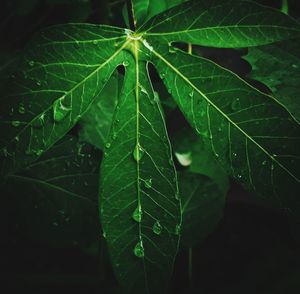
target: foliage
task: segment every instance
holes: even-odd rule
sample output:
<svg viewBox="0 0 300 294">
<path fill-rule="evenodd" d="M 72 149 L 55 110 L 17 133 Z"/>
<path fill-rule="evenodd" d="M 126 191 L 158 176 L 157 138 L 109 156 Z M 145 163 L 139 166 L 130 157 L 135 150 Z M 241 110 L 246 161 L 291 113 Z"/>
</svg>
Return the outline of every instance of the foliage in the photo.
<svg viewBox="0 0 300 294">
<path fill-rule="evenodd" d="M 292 82 L 293 89 L 277 91 L 272 83 L 260 76 L 271 78 L 269 72 L 264 73 L 264 66 L 256 50 L 264 57 L 273 43 L 300 37 L 300 25 L 296 20 L 274 9 L 249 1 L 222 0 L 208 1 L 152 1 L 136 0 L 129 3 L 129 18 L 125 15 L 125 23 L 131 23 L 131 28 L 85 23 L 71 23 L 53 26 L 42 30 L 27 45 L 20 59 L 13 59 L 14 73 L 3 84 L 0 115 L 0 168 L 2 185 L 12 190 L 20 188 L 33 197 L 23 203 L 24 198 L 14 200 L 22 207 L 32 212 L 23 229 L 33 232 L 46 229 L 45 239 L 55 234 L 55 239 L 89 245 L 97 239 L 100 225 L 95 212 L 95 194 L 99 194 L 100 222 L 115 275 L 126 293 L 162 293 L 166 291 L 182 236 L 182 248 L 193 246 L 213 231 L 222 216 L 228 184 L 228 176 L 233 178 L 265 205 L 288 209 L 294 217 L 299 215 L 300 203 L 297 193 L 299 186 L 300 132 L 297 112 L 300 106 L 291 93 L 297 93 L 297 81 Z M 233 72 L 204 57 L 184 50 L 185 44 L 221 48 L 251 47 L 247 58 L 255 67 L 252 76 L 266 83 L 275 93 L 266 94 Z M 169 135 L 161 95 L 153 87 L 158 83 L 163 84 L 193 130 L 189 129 L 175 136 Z M 183 162 L 180 154 L 190 154 L 192 158 L 185 158 L 184 168 L 177 174 L 178 162 L 173 160 L 172 143 L 179 164 Z M 88 7 L 80 17 L 74 12 L 74 21 L 85 20 L 92 7 Z M 37 1 L 31 1 L 28 7 L 20 6 L 20 13 L 34 9 Z M 283 89 L 287 89 L 285 79 L 279 82 Z M 298 64 L 297 55 L 291 64 Z M 96 149 L 102 150 L 102 160 Z M 41 228 L 36 222 L 41 219 Z M 101 160 L 100 173 L 98 167 Z"/>
</svg>

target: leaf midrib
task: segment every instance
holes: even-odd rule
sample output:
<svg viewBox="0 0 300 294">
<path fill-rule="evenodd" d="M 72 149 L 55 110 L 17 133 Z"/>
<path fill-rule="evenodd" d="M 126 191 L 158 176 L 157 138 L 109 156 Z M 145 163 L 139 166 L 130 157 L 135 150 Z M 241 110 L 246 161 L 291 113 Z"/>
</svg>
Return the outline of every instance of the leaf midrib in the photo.
<svg viewBox="0 0 300 294">
<path fill-rule="evenodd" d="M 224 29 L 237 28 L 237 29 L 242 28 L 269 28 L 286 29 L 290 31 L 292 30 L 300 33 L 300 30 L 295 28 L 285 27 L 287 26 L 269 25 L 230 25 L 226 26 L 221 26 L 207 27 L 189 30 L 176 31 L 168 32 L 149 33 L 145 32 L 144 35 L 145 36 L 153 36 L 158 35 L 160 36 L 177 34 L 182 33 L 190 33 L 195 31 L 210 30 Z"/>
</svg>

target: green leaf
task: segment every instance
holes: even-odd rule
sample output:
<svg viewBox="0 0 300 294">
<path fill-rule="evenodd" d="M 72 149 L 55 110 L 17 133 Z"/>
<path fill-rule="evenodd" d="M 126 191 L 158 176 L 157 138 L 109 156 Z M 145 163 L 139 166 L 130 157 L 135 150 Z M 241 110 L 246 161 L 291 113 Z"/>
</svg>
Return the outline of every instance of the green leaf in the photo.
<svg viewBox="0 0 300 294">
<path fill-rule="evenodd" d="M 106 149 L 105 148 L 105 144 L 107 140 L 112 122 L 113 118 L 113 114 L 118 100 L 119 92 L 119 83 L 120 75 L 114 74 L 110 79 L 104 88 L 95 100 L 87 112 L 82 118 L 80 122 L 81 127 L 80 134 L 80 140 L 87 142 L 102 150 Z"/>
<path fill-rule="evenodd" d="M 132 0 L 132 3 L 134 12 L 134 16 L 137 27 L 139 27 L 152 17 L 166 10 L 179 4 L 184 2 L 186 0 L 150 0 L 152 1 L 146 0 Z M 127 5 L 125 3 L 123 11 L 123 15 L 126 25 L 129 26 L 128 15 Z"/>
<path fill-rule="evenodd" d="M 184 53 L 177 49 L 175 53 L 169 53 L 166 46 L 155 44 L 155 51 L 152 47 L 152 52 L 154 56 L 154 63 L 169 90 L 192 127 L 204 138 L 207 145 L 230 174 L 237 179 L 249 190 L 259 195 L 261 200 L 270 205 L 289 208 L 299 213 L 296 203 L 300 203 L 296 192 L 299 187 L 300 166 L 299 161 L 300 131 L 299 126 L 293 119 L 288 111 L 274 98 L 259 91 L 231 72 L 206 59 Z"/>
<path fill-rule="evenodd" d="M 300 81 L 300 46 L 299 39 L 296 39 L 259 47 L 250 48 L 245 58 L 252 66 L 252 72 L 250 73 L 250 77 L 260 81 L 267 85 L 272 90 L 273 94 L 290 112 L 299 122 L 300 120 L 300 102 L 299 104 L 300 91 L 299 87 Z"/>
<path fill-rule="evenodd" d="M 195 0 L 186 2 L 158 15 L 150 20 L 143 26 L 138 31 L 143 32 L 148 41 L 157 40 L 161 42 L 168 43 L 175 41 L 214 47 L 225 47 L 229 48 L 253 46 L 266 44 L 281 40 L 292 38 L 300 35 L 300 25 L 293 19 L 283 14 L 279 11 L 248 1 L 232 1 L 218 0 L 213 1 Z"/>
<path fill-rule="evenodd" d="M 97 198 L 99 155 L 90 145 L 79 143 L 76 138 L 67 136 L 52 147 L 50 150 L 46 152 L 36 161 L 32 163 L 14 175 L 9 176 L 5 185 L 1 191 L 9 191 L 8 195 L 4 192 L 2 195 L 2 203 L 6 211 L 8 210 L 10 223 L 17 225 L 19 234 L 24 234 L 34 239 L 40 239 L 56 246 L 87 245 L 95 241 L 99 235 L 99 227 L 97 207 Z"/>
<path fill-rule="evenodd" d="M 135 60 L 131 58 L 130 63 L 126 68 L 124 87 L 117 107 L 111 132 L 101 169 L 101 222 L 107 242 L 113 266 L 118 280 L 128 293 L 164 293 L 172 270 L 174 261 L 178 248 L 181 220 L 180 202 L 176 175 L 163 115 L 160 104 L 149 80 L 148 65 L 138 53 L 138 42 L 136 42 Z"/>
<path fill-rule="evenodd" d="M 124 30 L 117 28 L 105 26 L 82 24 L 70 24 L 68 25 L 56 26 L 45 31 L 30 45 L 18 72 L 8 88 L 7 94 L 1 97 L 0 124 L 0 157 L 4 158 L 0 167 L 2 173 L 12 172 L 34 160 L 38 157 L 71 129 L 86 111 L 105 85 L 116 67 L 124 61 L 122 51 L 125 40 Z"/>
<path fill-rule="evenodd" d="M 199 242 L 205 239 L 208 235 L 214 231 L 223 215 L 223 212 L 225 204 L 225 199 L 226 191 L 221 191 L 217 184 L 211 179 L 205 176 L 198 174 L 186 173 L 184 172 L 179 174 L 179 184 L 182 202 L 182 214 L 183 212 L 181 244 L 185 248 L 192 248 Z"/>
</svg>

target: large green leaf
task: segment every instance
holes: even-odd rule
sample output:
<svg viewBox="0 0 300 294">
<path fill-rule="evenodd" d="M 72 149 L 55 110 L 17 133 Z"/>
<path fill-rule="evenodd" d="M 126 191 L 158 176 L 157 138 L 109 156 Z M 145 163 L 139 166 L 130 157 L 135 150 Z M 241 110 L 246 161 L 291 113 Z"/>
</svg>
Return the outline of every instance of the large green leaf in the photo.
<svg viewBox="0 0 300 294">
<path fill-rule="evenodd" d="M 227 191 L 221 191 L 219 187 L 214 180 L 200 174 L 186 173 L 184 172 L 179 174 L 179 184 L 182 202 L 182 230 L 181 243 L 184 248 L 192 248 L 199 242 L 205 239 L 209 234 L 213 232 L 222 217 L 225 204 L 225 196 Z"/>
<path fill-rule="evenodd" d="M 76 138 L 68 136 L 57 143 L 37 160 L 15 174 L 8 177 L 5 185 L 2 189 L 1 198 L 3 210 L 1 213 L 2 217 L 7 214 L 5 221 L 16 227 L 19 235 L 27 235 L 34 239 L 40 239 L 56 246 L 71 245 L 87 245 L 95 241 L 99 235 L 99 226 L 97 204 L 97 194 L 99 161 L 100 157 L 93 147 L 87 144 L 79 143 Z"/>
<path fill-rule="evenodd" d="M 231 175 L 237 179 L 248 189 L 260 195 L 261 200 L 280 207 L 286 207 L 299 212 L 299 199 L 296 192 L 299 187 L 300 166 L 299 162 L 300 130 L 299 126 L 293 119 L 290 114 L 276 99 L 261 92 L 251 86 L 231 72 L 204 58 L 190 55 L 178 50 L 169 53 L 166 46 L 155 44 L 156 49 L 152 49 L 155 65 L 166 85 L 193 128 L 206 139 L 206 143 Z"/>
<path fill-rule="evenodd" d="M 181 221 L 180 202 L 175 169 L 160 103 L 156 97 L 149 79 L 148 66 L 137 51 L 138 42 L 136 42 L 135 60 L 131 57 L 130 64 L 126 69 L 126 73 L 123 90 L 117 108 L 110 136 L 101 169 L 101 222 L 107 242 L 116 275 L 123 286 L 128 293 L 139 293 L 142 289 L 144 293 L 164 293 L 171 273 L 178 247 Z"/>
<path fill-rule="evenodd" d="M 300 121 L 300 105 L 299 101 L 300 97 L 300 40 L 298 39 L 257 47 L 249 48 L 248 54 L 244 58 L 252 64 L 252 70 L 249 76 L 264 83 L 271 89 L 273 94 L 280 102 L 286 106 L 286 107 L 297 120 Z"/>
<path fill-rule="evenodd" d="M 124 58 L 120 54 L 125 45 L 119 46 L 120 42 L 125 42 L 126 37 L 123 29 L 105 26 L 78 24 L 71 24 L 51 28 L 45 31 L 29 46 L 19 71 L 12 82 L 8 87 L 7 95 L 1 96 L 0 125 L 0 154 L 3 159 L 0 168 L 2 172 L 13 171 L 38 157 L 69 131 L 85 112 L 94 99 L 100 92 L 110 77 L 116 66 L 123 62 Z"/>
<path fill-rule="evenodd" d="M 138 30 L 144 32 L 144 36 L 148 39 L 157 39 L 166 43 L 176 41 L 197 44 L 205 46 L 218 47 L 243 47 L 260 45 L 274 42 L 279 40 L 288 39 L 294 36 L 299 36 L 300 32 L 300 25 L 293 19 L 276 10 L 249 1 L 221 0 L 210 1 L 198 0 L 186 2 L 158 15 L 150 20 Z"/>
</svg>

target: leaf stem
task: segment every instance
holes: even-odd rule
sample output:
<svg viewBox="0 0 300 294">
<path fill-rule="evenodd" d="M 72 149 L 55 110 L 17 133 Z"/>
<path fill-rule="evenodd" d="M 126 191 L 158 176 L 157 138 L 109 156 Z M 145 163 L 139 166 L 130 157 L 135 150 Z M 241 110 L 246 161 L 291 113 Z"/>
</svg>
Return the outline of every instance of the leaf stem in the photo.
<svg viewBox="0 0 300 294">
<path fill-rule="evenodd" d="M 189 284 L 189 288 L 192 288 L 193 284 L 193 250 L 194 249 L 190 248 L 188 250 L 188 274 Z"/>
<path fill-rule="evenodd" d="M 135 21 L 134 16 L 134 11 L 133 6 L 131 0 L 127 0 L 127 4 L 128 16 L 130 28 L 133 31 L 137 30 L 136 29 Z"/>
<path fill-rule="evenodd" d="M 287 15 L 289 14 L 289 7 L 288 0 L 282 0 L 281 11 L 283 13 Z"/>
</svg>

